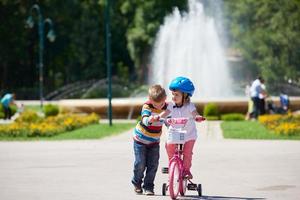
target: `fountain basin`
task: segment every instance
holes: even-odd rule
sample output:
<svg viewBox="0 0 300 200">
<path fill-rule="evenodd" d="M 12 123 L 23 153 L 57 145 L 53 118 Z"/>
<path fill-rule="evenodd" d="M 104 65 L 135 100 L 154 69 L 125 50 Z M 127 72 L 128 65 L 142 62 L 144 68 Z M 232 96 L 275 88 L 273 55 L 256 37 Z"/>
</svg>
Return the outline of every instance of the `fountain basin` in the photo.
<svg viewBox="0 0 300 200">
<path fill-rule="evenodd" d="M 85 99 L 77 100 L 61 100 L 57 102 L 62 112 L 85 113 L 90 113 L 94 112 L 98 114 L 103 118 L 107 118 L 108 104 L 108 99 Z M 221 114 L 232 113 L 241 113 L 246 114 L 248 107 L 248 102 L 247 98 L 243 97 L 237 97 L 235 98 L 224 98 L 196 99 L 192 101 L 196 106 L 199 113 L 202 114 L 205 105 L 209 103 L 215 103 L 218 107 Z M 133 119 L 137 118 L 140 114 L 143 103 L 146 101 L 146 98 L 113 98 L 112 101 L 112 112 L 113 118 L 120 119 Z M 300 110 L 300 97 L 290 97 L 290 107 L 291 111 Z M 280 106 L 279 97 L 271 97 L 276 106 Z"/>
</svg>

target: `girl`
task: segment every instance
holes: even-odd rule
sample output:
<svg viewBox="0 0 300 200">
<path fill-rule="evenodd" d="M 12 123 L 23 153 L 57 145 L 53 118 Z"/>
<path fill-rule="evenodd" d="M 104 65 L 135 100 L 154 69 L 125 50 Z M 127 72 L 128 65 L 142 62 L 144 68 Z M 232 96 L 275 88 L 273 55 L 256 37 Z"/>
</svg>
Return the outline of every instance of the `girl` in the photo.
<svg viewBox="0 0 300 200">
<path fill-rule="evenodd" d="M 172 92 L 172 102 L 169 103 L 167 109 L 159 115 L 159 118 L 164 118 L 171 115 L 171 118 L 193 118 L 196 120 L 189 120 L 183 129 L 187 131 L 185 138 L 185 142 L 183 150 L 184 174 L 185 178 L 192 179 L 193 176 L 190 171 L 194 144 L 197 138 L 197 132 L 195 122 L 196 121 L 200 122 L 206 119 L 199 115 L 194 104 L 190 102 L 190 98 L 193 94 L 195 89 L 193 84 L 188 78 L 184 77 L 178 77 L 170 82 L 169 88 Z M 175 144 L 166 143 L 166 148 L 169 160 L 172 158 L 175 152 Z"/>
</svg>

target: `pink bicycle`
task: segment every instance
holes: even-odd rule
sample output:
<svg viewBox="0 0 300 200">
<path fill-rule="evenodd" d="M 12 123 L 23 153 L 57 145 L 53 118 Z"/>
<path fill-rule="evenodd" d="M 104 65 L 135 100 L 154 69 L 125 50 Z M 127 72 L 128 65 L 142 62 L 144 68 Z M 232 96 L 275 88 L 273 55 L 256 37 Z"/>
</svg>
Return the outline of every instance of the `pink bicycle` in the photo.
<svg viewBox="0 0 300 200">
<path fill-rule="evenodd" d="M 185 196 L 186 190 L 192 190 L 197 191 L 199 196 L 202 196 L 202 188 L 201 184 L 194 184 L 191 180 L 184 177 L 183 158 L 183 147 L 185 142 L 184 138 L 186 131 L 182 129 L 190 118 L 170 118 L 172 119 L 167 119 L 167 123 L 171 124 L 181 124 L 184 126 L 180 128 L 174 128 L 173 129 L 171 125 L 168 130 L 168 141 L 170 141 L 176 145 L 175 153 L 169 162 L 169 167 L 162 167 L 162 173 L 170 175 L 169 176 L 168 184 L 163 182 L 162 189 L 162 195 L 165 196 L 167 191 L 169 190 L 170 197 L 173 199 L 176 199 L 180 193 L 181 196 Z"/>
</svg>

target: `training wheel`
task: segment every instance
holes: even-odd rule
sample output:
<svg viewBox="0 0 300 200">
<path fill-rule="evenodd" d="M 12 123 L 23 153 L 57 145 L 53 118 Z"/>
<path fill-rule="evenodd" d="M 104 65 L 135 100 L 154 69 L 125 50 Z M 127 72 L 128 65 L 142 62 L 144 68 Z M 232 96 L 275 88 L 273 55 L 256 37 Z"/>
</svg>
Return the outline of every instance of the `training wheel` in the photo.
<svg viewBox="0 0 300 200">
<path fill-rule="evenodd" d="M 164 174 L 168 174 L 168 170 L 169 172 L 168 167 L 162 167 L 162 173 Z"/>
<path fill-rule="evenodd" d="M 162 188 L 162 195 L 165 196 L 166 195 L 167 187 L 166 183 L 163 183 Z"/>
<path fill-rule="evenodd" d="M 199 197 L 200 196 L 202 196 L 202 188 L 201 184 L 198 184 L 197 189 Z"/>
</svg>

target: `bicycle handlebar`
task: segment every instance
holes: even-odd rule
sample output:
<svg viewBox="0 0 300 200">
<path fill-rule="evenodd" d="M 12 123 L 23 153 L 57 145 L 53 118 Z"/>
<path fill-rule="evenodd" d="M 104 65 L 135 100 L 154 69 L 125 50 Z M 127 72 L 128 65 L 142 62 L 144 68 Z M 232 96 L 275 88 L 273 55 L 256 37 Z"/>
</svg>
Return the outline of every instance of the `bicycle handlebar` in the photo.
<svg viewBox="0 0 300 200">
<path fill-rule="evenodd" d="M 206 120 L 205 118 L 201 116 L 202 117 L 197 118 L 199 119 L 191 117 L 187 118 L 181 117 L 183 118 L 161 118 L 158 120 L 162 123 L 167 122 L 169 124 L 175 125 L 176 124 L 185 124 L 190 120 L 194 120 L 198 122 L 200 122 Z"/>
</svg>

